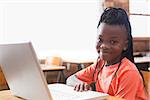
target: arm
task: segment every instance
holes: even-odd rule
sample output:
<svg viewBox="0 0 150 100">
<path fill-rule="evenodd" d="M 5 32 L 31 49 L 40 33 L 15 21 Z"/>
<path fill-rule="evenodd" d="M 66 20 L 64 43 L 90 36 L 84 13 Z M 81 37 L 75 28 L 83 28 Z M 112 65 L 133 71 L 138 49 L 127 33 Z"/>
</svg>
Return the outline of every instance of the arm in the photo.
<svg viewBox="0 0 150 100">
<path fill-rule="evenodd" d="M 74 86 L 77 84 L 81 84 L 84 83 L 84 82 L 78 79 L 75 75 L 74 73 L 72 76 L 71 74 L 71 76 L 67 78 L 66 83 L 67 85 Z"/>
<path fill-rule="evenodd" d="M 87 84 L 87 83 L 80 80 L 73 74 L 72 76 L 71 74 L 71 76 L 67 78 L 66 84 L 74 87 L 74 90 L 82 92 L 83 91 L 92 90 L 92 87 L 91 89 L 90 85 Z"/>
<path fill-rule="evenodd" d="M 88 67 L 74 74 L 67 78 L 66 84 L 72 86 L 74 86 L 76 91 L 82 91 L 91 90 L 92 89 L 90 85 L 89 84 L 93 82 L 93 74 L 95 67 L 94 63 L 93 65 L 91 65 Z"/>
</svg>

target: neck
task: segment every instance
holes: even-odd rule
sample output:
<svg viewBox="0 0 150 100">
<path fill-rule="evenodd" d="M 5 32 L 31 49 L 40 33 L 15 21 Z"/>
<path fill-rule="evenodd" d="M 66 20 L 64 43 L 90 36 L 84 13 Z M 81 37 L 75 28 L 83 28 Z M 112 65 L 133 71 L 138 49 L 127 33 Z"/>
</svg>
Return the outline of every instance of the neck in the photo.
<svg viewBox="0 0 150 100">
<path fill-rule="evenodd" d="M 105 66 L 108 66 L 116 64 L 120 62 L 121 62 L 122 58 L 120 57 L 122 56 L 118 57 L 113 61 L 106 61 Z"/>
</svg>

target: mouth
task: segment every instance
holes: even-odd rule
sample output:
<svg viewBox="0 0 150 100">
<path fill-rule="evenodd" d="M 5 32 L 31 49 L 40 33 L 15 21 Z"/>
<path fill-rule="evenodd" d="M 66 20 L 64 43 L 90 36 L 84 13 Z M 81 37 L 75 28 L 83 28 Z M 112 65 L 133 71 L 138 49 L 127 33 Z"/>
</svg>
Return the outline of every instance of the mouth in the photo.
<svg viewBox="0 0 150 100">
<path fill-rule="evenodd" d="M 107 52 L 102 52 L 101 55 L 109 55 L 109 53 Z"/>
<path fill-rule="evenodd" d="M 105 50 L 100 50 L 99 55 L 109 55 L 109 52 Z"/>
</svg>

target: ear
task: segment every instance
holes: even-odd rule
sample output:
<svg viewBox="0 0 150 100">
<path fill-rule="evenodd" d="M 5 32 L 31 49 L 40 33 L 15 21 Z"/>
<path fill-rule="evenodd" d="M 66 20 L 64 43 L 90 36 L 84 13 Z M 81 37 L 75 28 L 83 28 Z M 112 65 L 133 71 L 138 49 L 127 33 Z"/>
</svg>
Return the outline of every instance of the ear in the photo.
<svg viewBox="0 0 150 100">
<path fill-rule="evenodd" d="M 123 50 L 124 51 L 126 51 L 128 48 L 128 40 L 126 40 L 125 43 Z"/>
</svg>

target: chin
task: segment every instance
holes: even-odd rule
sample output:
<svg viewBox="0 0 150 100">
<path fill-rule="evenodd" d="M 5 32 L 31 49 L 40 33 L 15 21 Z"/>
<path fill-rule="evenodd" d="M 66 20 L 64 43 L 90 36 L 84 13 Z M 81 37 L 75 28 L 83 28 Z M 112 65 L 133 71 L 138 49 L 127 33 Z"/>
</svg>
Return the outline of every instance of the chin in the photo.
<svg viewBox="0 0 150 100">
<path fill-rule="evenodd" d="M 100 59 L 105 60 L 103 61 L 108 61 L 109 60 L 109 56 L 101 55 L 100 54 Z"/>
</svg>

